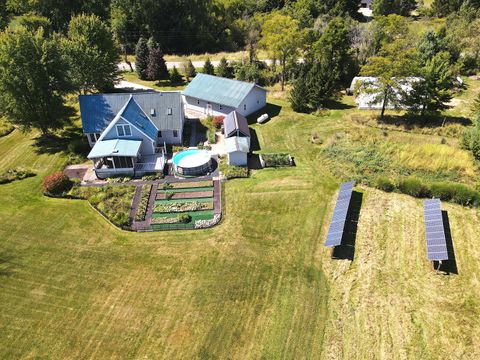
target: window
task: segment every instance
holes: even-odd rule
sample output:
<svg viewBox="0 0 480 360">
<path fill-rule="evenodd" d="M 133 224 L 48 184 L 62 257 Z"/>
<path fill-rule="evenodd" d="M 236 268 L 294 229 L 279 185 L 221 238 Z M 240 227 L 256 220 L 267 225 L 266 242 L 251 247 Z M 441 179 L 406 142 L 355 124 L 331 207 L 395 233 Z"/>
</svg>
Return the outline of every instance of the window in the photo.
<svg viewBox="0 0 480 360">
<path fill-rule="evenodd" d="M 200 101 L 198 99 L 197 102 L 198 106 L 200 103 Z"/>
<path fill-rule="evenodd" d="M 160 138 L 162 137 L 162 132 L 160 131 L 157 132 L 157 137 Z"/>
<path fill-rule="evenodd" d="M 244 104 L 244 111 L 246 111 L 246 104 Z"/>
<path fill-rule="evenodd" d="M 167 108 L 167 115 L 172 115 L 172 108 Z"/>
<path fill-rule="evenodd" d="M 132 158 L 128 157 L 120 156 L 118 157 L 113 157 L 113 161 L 115 166 L 115 168 L 120 169 L 129 168 L 133 168 L 133 163 Z"/>
<path fill-rule="evenodd" d="M 95 143 L 97 139 L 96 138 L 95 134 L 91 133 L 90 135 L 89 133 L 89 136 L 91 143 Z"/>
<path fill-rule="evenodd" d="M 178 137 L 178 131 L 177 130 L 173 130 L 173 137 Z"/>
<path fill-rule="evenodd" d="M 132 135 L 130 125 L 126 125 L 127 124 L 123 125 L 117 125 L 116 127 L 118 136 L 121 137 L 126 136 L 130 136 Z"/>
<path fill-rule="evenodd" d="M 222 105 L 219 105 L 219 109 L 222 110 Z"/>
</svg>

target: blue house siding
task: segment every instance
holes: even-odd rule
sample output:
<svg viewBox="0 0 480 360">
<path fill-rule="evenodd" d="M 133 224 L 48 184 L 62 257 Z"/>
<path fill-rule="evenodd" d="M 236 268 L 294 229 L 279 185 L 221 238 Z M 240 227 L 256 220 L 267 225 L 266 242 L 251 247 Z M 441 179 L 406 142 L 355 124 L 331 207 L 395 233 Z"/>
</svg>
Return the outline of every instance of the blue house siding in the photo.
<svg viewBox="0 0 480 360">
<path fill-rule="evenodd" d="M 154 141 L 147 136 L 136 128 L 135 126 L 124 119 L 120 118 L 117 122 L 108 132 L 104 134 L 103 140 L 121 139 L 132 140 L 142 140 L 142 144 L 140 148 L 140 155 L 149 155 L 155 153 L 155 148 Z M 119 137 L 117 131 L 117 125 L 130 125 L 131 131 L 132 132 L 131 136 L 127 136 Z"/>
</svg>

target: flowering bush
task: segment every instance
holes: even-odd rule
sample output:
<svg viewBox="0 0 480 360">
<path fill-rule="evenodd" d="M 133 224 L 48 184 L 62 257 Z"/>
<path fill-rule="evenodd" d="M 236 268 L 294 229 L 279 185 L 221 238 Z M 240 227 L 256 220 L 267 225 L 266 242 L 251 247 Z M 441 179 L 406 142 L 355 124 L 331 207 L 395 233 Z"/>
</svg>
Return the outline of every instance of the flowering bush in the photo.
<svg viewBox="0 0 480 360">
<path fill-rule="evenodd" d="M 214 126 L 216 129 L 220 129 L 223 124 L 224 118 L 226 117 L 219 115 L 221 116 L 215 116 L 212 121 Z"/>
<path fill-rule="evenodd" d="M 45 193 L 57 195 L 61 194 L 69 190 L 72 186 L 72 181 L 66 175 L 61 172 L 56 172 L 44 178 L 43 183 L 43 188 Z"/>
</svg>

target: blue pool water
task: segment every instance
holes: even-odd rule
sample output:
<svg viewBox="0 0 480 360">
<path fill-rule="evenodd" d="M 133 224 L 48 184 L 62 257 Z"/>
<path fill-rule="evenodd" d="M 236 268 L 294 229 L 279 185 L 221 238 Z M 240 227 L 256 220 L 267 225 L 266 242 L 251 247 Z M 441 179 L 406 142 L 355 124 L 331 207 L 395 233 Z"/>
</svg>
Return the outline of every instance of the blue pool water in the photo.
<svg viewBox="0 0 480 360">
<path fill-rule="evenodd" d="M 208 161 L 210 158 L 209 152 L 205 150 L 195 149 L 189 149 L 180 152 L 174 155 L 172 162 L 177 166 L 183 166 L 187 165 L 194 166 L 198 166 L 200 161 L 200 163 Z M 191 159 L 191 161 L 187 161 L 189 160 L 189 156 Z M 181 163 L 185 159 L 182 165 Z"/>
</svg>

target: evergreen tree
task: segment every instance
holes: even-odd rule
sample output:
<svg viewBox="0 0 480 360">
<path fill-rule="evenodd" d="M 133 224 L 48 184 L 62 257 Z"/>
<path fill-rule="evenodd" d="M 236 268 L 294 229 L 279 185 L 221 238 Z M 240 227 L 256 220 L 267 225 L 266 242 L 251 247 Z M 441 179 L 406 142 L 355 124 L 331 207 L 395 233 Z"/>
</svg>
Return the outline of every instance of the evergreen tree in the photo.
<svg viewBox="0 0 480 360">
<path fill-rule="evenodd" d="M 158 45 L 154 44 L 149 50 L 148 61 L 146 73 L 147 79 L 152 81 L 165 80 L 169 78 L 169 75 L 163 53 Z"/>
<path fill-rule="evenodd" d="M 309 90 L 307 84 L 307 72 L 305 71 L 306 65 L 303 65 L 301 70 L 298 76 L 293 83 L 293 86 L 290 92 L 289 97 L 290 102 L 292 109 L 296 112 L 300 112 L 305 113 L 310 110 L 308 101 L 309 97 Z"/>
<path fill-rule="evenodd" d="M 170 83 L 173 85 L 177 85 L 182 83 L 183 79 L 181 75 L 178 71 L 175 65 L 170 73 Z"/>
<path fill-rule="evenodd" d="M 135 65 L 137 74 L 140 79 L 145 80 L 147 79 L 147 73 L 146 75 L 148 65 L 149 51 L 146 38 L 140 37 L 136 46 L 135 54 L 136 56 Z"/>
<path fill-rule="evenodd" d="M 452 94 L 451 90 L 453 86 L 452 79 L 452 75 L 450 69 L 449 54 L 445 52 L 440 52 L 427 61 L 425 65 L 420 72 L 420 79 L 413 83 L 412 90 L 406 97 L 405 103 L 411 113 L 418 113 L 421 115 L 437 113 L 448 108 L 448 104 L 452 98 Z"/>
<path fill-rule="evenodd" d="M 313 64 L 307 76 L 308 98 L 311 108 L 315 110 L 324 108 L 327 103 L 338 91 L 338 79 L 336 75 L 331 72 L 331 63 L 327 58 L 323 57 Z"/>
<path fill-rule="evenodd" d="M 35 33 L 31 32 L 21 27 L 14 31 L 0 33 L 0 115 L 5 117 L 14 124 L 25 130 L 33 128 L 39 129 L 43 133 L 47 133 L 51 130 L 63 127 L 69 120 L 72 110 L 65 105 L 64 96 L 73 90 L 72 85 L 68 77 L 68 64 L 63 57 L 60 40 L 56 37 L 49 39 L 45 37 L 41 28 Z"/>
<path fill-rule="evenodd" d="M 206 74 L 213 75 L 214 75 L 215 70 L 214 67 L 209 58 L 207 58 L 203 67 L 203 71 L 202 72 Z"/>
<path fill-rule="evenodd" d="M 222 57 L 215 71 L 216 75 L 220 77 L 231 78 L 233 77 L 233 69 L 229 64 L 225 57 Z"/>
<path fill-rule="evenodd" d="M 188 60 L 182 64 L 184 74 L 187 82 L 189 82 L 191 78 L 195 77 L 196 75 L 196 70 L 191 60 Z"/>
</svg>

